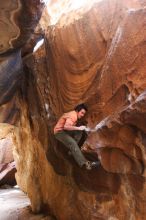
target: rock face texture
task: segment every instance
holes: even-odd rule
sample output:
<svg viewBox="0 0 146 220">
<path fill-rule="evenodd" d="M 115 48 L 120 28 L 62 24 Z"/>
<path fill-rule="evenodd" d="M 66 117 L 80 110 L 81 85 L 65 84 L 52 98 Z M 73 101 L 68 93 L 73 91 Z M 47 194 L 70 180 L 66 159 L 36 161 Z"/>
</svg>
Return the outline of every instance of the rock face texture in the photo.
<svg viewBox="0 0 146 220">
<path fill-rule="evenodd" d="M 13 147 L 13 139 L 12 132 L 14 128 L 14 127 L 6 123 L 0 123 L 0 185 L 8 184 L 11 185 L 15 185 L 16 183 L 15 177 L 16 169 L 16 168 L 14 160 L 12 151 Z"/>
<path fill-rule="evenodd" d="M 44 31 L 44 45 L 33 54 L 23 58 L 23 72 L 20 71 L 22 67 L 19 49 L 7 56 L 7 60 L 11 63 L 13 59 L 18 60 L 10 72 L 8 71 L 9 65 L 4 60 L 0 68 L 5 69 L 0 73 L 1 103 L 0 111 L 2 111 L 1 122 L 13 124 L 13 149 L 17 170 L 16 178 L 18 184 L 28 195 L 31 201 L 32 209 L 36 213 L 45 209 L 59 220 L 83 220 L 115 219 L 120 220 L 127 219 L 141 220 L 146 218 L 145 206 L 146 202 L 146 175 L 145 171 L 146 161 L 146 129 L 145 122 L 146 116 L 145 45 L 146 31 L 145 27 L 146 19 L 146 1 L 126 0 L 101 0 L 88 8 L 82 8 L 63 15 L 56 24 L 47 27 Z M 84 101 L 88 106 L 89 110 L 86 120 L 91 131 L 81 149 L 89 160 L 97 159 L 102 164 L 96 169 L 89 171 L 79 168 L 71 156 L 67 154 L 66 148 L 55 140 L 53 134 L 53 127 L 62 113 L 70 110 L 76 105 Z M 52 1 L 51 7 L 58 1 Z M 7 79 L 11 86 L 7 86 Z M 18 38 L 18 46 L 21 39 Z M 29 20 L 28 25 L 32 26 Z M 4 74 L 4 70 L 9 73 Z M 12 80 L 8 80 L 12 76 Z"/>
<path fill-rule="evenodd" d="M 42 10 L 43 6 L 43 1 L 37 0 L 23 1 L 25 0 L 17 0 L 13 1 L 9 0 L 6 1 L 2 0 L 1 2 L 0 9 L 1 13 L 0 18 L 1 19 L 0 26 L 1 31 L 0 35 L 1 41 L 0 50 L 0 54 L 2 54 L 12 50 L 20 47 L 24 44 L 26 43 L 33 31 L 41 15 Z"/>
<path fill-rule="evenodd" d="M 40 1 L 11 1 L 1 1 L 0 6 L 0 64 L 0 155 L 0 184 L 9 184 L 13 185 L 16 184 L 15 175 L 16 170 L 12 150 L 14 146 L 13 138 L 15 137 L 14 132 L 15 127 L 20 119 L 20 110 L 17 102 L 18 98 L 18 94 L 22 88 L 23 74 L 23 69 L 21 57 L 21 48 L 26 42 L 30 37 L 33 32 L 33 30 L 37 24 L 41 14 L 44 4 Z"/>
</svg>

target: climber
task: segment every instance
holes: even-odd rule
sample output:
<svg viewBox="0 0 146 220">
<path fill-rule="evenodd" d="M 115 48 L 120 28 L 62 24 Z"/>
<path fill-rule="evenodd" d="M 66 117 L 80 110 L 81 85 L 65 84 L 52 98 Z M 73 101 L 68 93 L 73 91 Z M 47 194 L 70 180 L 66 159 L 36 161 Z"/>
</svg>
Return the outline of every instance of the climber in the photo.
<svg viewBox="0 0 146 220">
<path fill-rule="evenodd" d="M 80 119 L 86 114 L 87 110 L 87 108 L 85 104 L 83 103 L 84 104 L 80 104 L 75 107 L 74 110 L 67 113 L 65 113 L 61 116 L 56 125 L 54 128 L 54 132 L 55 138 L 61 142 L 67 147 L 77 163 L 80 167 L 84 167 L 84 165 L 86 169 L 90 170 L 93 168 L 98 166 L 99 165 L 99 161 L 96 161 L 92 162 L 87 160 L 82 153 L 78 145 L 78 144 L 82 137 L 83 133 L 86 129 L 86 126 L 82 125 L 82 126 L 76 126 L 78 119 Z"/>
</svg>

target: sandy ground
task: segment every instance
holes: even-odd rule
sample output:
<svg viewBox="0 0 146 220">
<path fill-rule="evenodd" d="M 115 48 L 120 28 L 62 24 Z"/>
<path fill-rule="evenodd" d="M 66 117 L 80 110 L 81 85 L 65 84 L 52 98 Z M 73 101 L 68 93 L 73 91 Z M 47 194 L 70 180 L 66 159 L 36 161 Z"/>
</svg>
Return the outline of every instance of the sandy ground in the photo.
<svg viewBox="0 0 146 220">
<path fill-rule="evenodd" d="M 48 216 L 41 215 L 35 215 L 31 213 L 30 202 L 27 196 L 18 188 L 10 188 L 8 189 L 0 189 L 0 220 L 51 220 L 53 219 Z"/>
</svg>

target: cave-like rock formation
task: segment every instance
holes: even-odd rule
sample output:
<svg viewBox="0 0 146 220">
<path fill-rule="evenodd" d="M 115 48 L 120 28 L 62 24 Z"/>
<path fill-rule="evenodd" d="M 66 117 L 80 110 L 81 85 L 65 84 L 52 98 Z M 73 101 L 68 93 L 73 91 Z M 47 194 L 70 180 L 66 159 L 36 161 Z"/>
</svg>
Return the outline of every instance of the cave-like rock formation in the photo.
<svg viewBox="0 0 146 220">
<path fill-rule="evenodd" d="M 145 124 L 146 114 L 146 97 L 145 65 L 146 14 L 146 1 L 130 0 L 101 0 L 86 8 L 79 9 L 62 15 L 56 24 L 49 25 L 51 19 L 48 15 L 48 26 L 44 27 L 47 21 L 42 18 L 35 32 L 31 34 L 40 17 L 42 9 L 42 1 L 29 1 L 29 6 L 23 1 L 18 2 L 17 6 L 21 5 L 21 10 L 13 4 L 3 5 L 13 12 L 13 20 L 15 25 L 13 36 L 10 30 L 9 40 L 2 38 L 3 46 L 0 59 L 0 114 L 0 122 L 6 124 L 9 134 L 13 141 L 13 150 L 17 171 L 16 176 L 17 182 L 21 189 L 28 193 L 34 212 L 46 210 L 59 220 L 87 220 L 128 219 L 140 220 L 145 219 L 146 191 L 145 174 L 146 156 L 146 128 Z M 88 106 L 89 110 L 86 120 L 92 130 L 82 148 L 87 158 L 100 160 L 101 165 L 96 169 L 89 171 L 79 168 L 71 156 L 67 154 L 66 148 L 55 140 L 53 134 L 53 127 L 61 113 L 71 110 L 79 102 L 85 102 Z M 35 43 L 44 36 L 44 45 L 31 55 Z M 7 21 L 9 30 L 11 20 L 7 20 L 5 13 L 2 18 Z M 29 14 L 25 22 L 23 14 Z M 21 57 L 20 48 L 22 48 L 23 61 Z M 18 23 L 18 16 L 22 17 Z M 48 7 L 53 7 L 53 2 Z"/>
<path fill-rule="evenodd" d="M 35 1 L 8 1 L 1 1 L 0 6 L 0 70 L 0 150 L 1 154 L 0 163 L 0 184 L 9 184 L 13 185 L 16 184 L 14 176 L 16 171 L 14 160 L 12 153 L 12 147 L 14 148 L 15 145 L 13 141 L 14 136 L 13 133 L 20 119 L 20 111 L 17 102 L 17 97 L 19 92 L 22 87 L 23 75 L 23 69 L 21 57 L 21 49 L 26 43 L 29 39 L 33 32 L 33 30 L 39 21 L 44 4 L 37 0 Z"/>
</svg>

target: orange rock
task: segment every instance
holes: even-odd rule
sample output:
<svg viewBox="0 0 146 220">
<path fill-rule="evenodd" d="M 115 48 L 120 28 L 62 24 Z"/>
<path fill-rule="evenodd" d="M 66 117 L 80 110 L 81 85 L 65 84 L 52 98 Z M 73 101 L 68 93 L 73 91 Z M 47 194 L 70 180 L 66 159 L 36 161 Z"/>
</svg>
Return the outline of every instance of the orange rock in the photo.
<svg viewBox="0 0 146 220">
<path fill-rule="evenodd" d="M 124 1 L 110 0 L 106 1 L 101 0 L 88 10 L 78 10 L 62 16 L 56 25 L 48 27 L 44 30 L 45 36 L 44 44 L 36 53 L 26 57 L 23 62 L 25 67 L 24 72 L 23 82 L 20 86 L 21 92 L 16 94 L 16 104 L 20 112 L 19 119 L 13 121 L 16 126 L 13 132 L 14 154 L 17 170 L 16 176 L 18 185 L 27 193 L 31 201 L 32 210 L 37 213 L 41 210 L 47 210 L 58 219 L 65 220 L 121 219 L 137 219 L 142 220 L 146 217 L 145 204 L 146 189 L 145 178 L 145 151 L 146 137 L 145 120 L 146 116 L 145 79 L 145 26 L 146 16 L 145 1 L 132 0 Z M 88 127 L 97 130 L 89 134 L 84 149 L 85 156 L 91 160 L 99 159 L 101 163 L 99 167 L 91 171 L 87 171 L 78 167 L 72 157 L 68 155 L 64 146 L 56 142 L 53 136 L 53 127 L 57 119 L 63 112 L 71 110 L 74 106 L 82 101 L 88 105 L 89 111 L 87 117 Z M 2 116 L 2 121 L 6 118 Z"/>
</svg>

